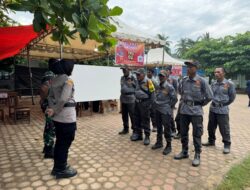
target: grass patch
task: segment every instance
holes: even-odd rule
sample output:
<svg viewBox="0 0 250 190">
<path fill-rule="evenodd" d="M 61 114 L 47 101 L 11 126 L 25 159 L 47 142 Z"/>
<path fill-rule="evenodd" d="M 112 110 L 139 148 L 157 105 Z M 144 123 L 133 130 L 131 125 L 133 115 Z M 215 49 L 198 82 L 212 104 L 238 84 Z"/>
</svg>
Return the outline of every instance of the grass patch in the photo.
<svg viewBox="0 0 250 190">
<path fill-rule="evenodd" d="M 238 165 L 232 167 L 228 173 L 227 173 L 225 178 L 222 182 L 217 188 L 217 190 L 241 190 L 245 188 L 246 187 L 250 187 L 250 156 L 248 156 L 243 162 Z"/>
</svg>

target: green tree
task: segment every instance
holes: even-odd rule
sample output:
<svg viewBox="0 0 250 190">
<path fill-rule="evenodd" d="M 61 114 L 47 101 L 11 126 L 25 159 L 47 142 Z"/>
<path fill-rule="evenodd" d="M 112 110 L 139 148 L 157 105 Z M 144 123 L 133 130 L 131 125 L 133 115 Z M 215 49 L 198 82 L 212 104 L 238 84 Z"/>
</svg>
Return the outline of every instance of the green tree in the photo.
<svg viewBox="0 0 250 190">
<path fill-rule="evenodd" d="M 173 43 L 169 40 L 169 36 L 168 36 L 164 34 L 157 34 L 157 36 L 160 40 L 165 41 L 165 43 L 164 47 L 163 47 L 166 52 L 170 54 L 171 54 L 170 44 Z"/>
<path fill-rule="evenodd" d="M 181 38 L 179 42 L 178 40 L 176 47 L 177 47 L 176 49 L 176 53 L 178 57 L 183 58 L 184 54 L 191 48 L 194 46 L 195 43 L 196 42 L 191 39 L 187 38 Z"/>
<path fill-rule="evenodd" d="M 65 44 L 69 43 L 68 38 L 74 38 L 74 34 L 79 32 L 81 40 L 84 44 L 87 39 L 92 39 L 103 44 L 103 45 L 100 49 L 104 50 L 109 48 L 115 44 L 115 39 L 111 37 L 111 33 L 116 31 L 115 25 L 111 24 L 110 21 L 111 17 L 121 15 L 123 10 L 119 7 L 109 8 L 107 5 L 108 0 L 14 0 L 16 2 L 8 3 L 7 7 L 12 10 L 19 11 L 27 11 L 34 14 L 33 24 L 35 32 L 40 32 L 43 30 L 47 30 L 49 26 L 53 28 L 52 37 L 53 40 L 58 41 L 62 44 L 65 43 Z"/>
<path fill-rule="evenodd" d="M 226 70 L 229 76 L 239 73 L 246 74 L 250 73 L 250 32 L 247 32 L 243 34 L 238 34 L 235 36 L 225 36 L 224 38 L 214 39 L 210 38 L 209 40 L 203 39 L 195 43 L 194 46 L 187 50 L 184 54 L 184 58 L 189 59 L 193 59 L 197 60 L 201 63 L 201 67 L 205 70 L 208 75 L 212 76 L 214 71 L 215 67 L 221 66 L 225 67 Z"/>
<path fill-rule="evenodd" d="M 8 10 L 7 8 L 7 4 L 11 1 L 2 0 L 2 1 L 0 0 L 0 27 L 3 27 L 16 25 L 20 24 L 18 23 L 12 19 L 6 14 L 10 12 Z"/>
</svg>

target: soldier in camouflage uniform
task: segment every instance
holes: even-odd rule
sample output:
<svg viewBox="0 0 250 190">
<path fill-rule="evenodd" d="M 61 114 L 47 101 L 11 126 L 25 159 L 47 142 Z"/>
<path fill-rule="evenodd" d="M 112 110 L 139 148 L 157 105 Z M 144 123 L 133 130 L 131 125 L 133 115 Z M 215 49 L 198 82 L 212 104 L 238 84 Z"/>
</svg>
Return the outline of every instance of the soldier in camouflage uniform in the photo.
<svg viewBox="0 0 250 190">
<path fill-rule="evenodd" d="M 52 119 L 45 114 L 45 124 L 43 136 L 44 144 L 43 152 L 44 154 L 44 158 L 53 158 L 54 153 L 54 149 L 55 129 Z M 51 82 L 54 77 L 54 75 L 53 73 L 49 71 L 50 72 L 46 72 L 42 80 L 42 84 L 40 88 L 40 102 L 41 108 L 44 113 L 48 106 L 48 99 L 47 99 Z M 54 59 L 50 59 L 49 62 L 51 62 L 55 61 Z"/>
</svg>

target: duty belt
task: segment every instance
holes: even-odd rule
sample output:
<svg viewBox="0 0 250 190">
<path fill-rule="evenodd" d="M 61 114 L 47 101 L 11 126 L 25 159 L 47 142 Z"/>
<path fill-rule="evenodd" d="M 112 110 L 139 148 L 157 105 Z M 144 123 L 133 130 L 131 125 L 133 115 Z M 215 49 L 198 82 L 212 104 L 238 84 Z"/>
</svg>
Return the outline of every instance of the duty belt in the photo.
<svg viewBox="0 0 250 190">
<path fill-rule="evenodd" d="M 68 102 L 64 104 L 64 107 L 75 107 L 76 105 L 76 103 L 74 102 Z"/>
<path fill-rule="evenodd" d="M 129 93 L 124 93 L 124 95 L 134 95 L 136 93 L 134 92 L 127 92 Z"/>
<path fill-rule="evenodd" d="M 183 102 L 187 105 L 189 106 L 193 106 L 202 105 L 201 102 L 188 100 L 184 100 Z"/>
<path fill-rule="evenodd" d="M 143 102 L 150 100 L 150 98 L 146 98 L 144 99 L 136 99 L 136 102 L 140 103 Z"/>
<path fill-rule="evenodd" d="M 218 103 L 212 102 L 212 106 L 215 107 L 222 107 L 227 106 L 223 103 Z"/>
</svg>

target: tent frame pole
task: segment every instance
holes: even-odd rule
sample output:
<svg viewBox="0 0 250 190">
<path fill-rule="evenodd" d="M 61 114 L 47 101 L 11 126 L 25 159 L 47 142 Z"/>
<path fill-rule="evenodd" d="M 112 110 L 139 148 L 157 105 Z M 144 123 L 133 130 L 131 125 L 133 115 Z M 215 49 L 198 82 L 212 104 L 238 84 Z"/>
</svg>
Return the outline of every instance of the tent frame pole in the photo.
<svg viewBox="0 0 250 190">
<path fill-rule="evenodd" d="M 163 49 L 162 62 L 162 70 L 163 68 L 164 62 L 164 58 L 165 54 L 164 47 L 161 49 Z"/>
<path fill-rule="evenodd" d="M 35 105 L 34 100 L 33 86 L 32 79 L 32 73 L 30 65 L 30 46 L 28 46 L 27 49 L 27 60 L 29 69 L 30 81 L 31 94 L 32 98 L 32 105 Z"/>
</svg>

